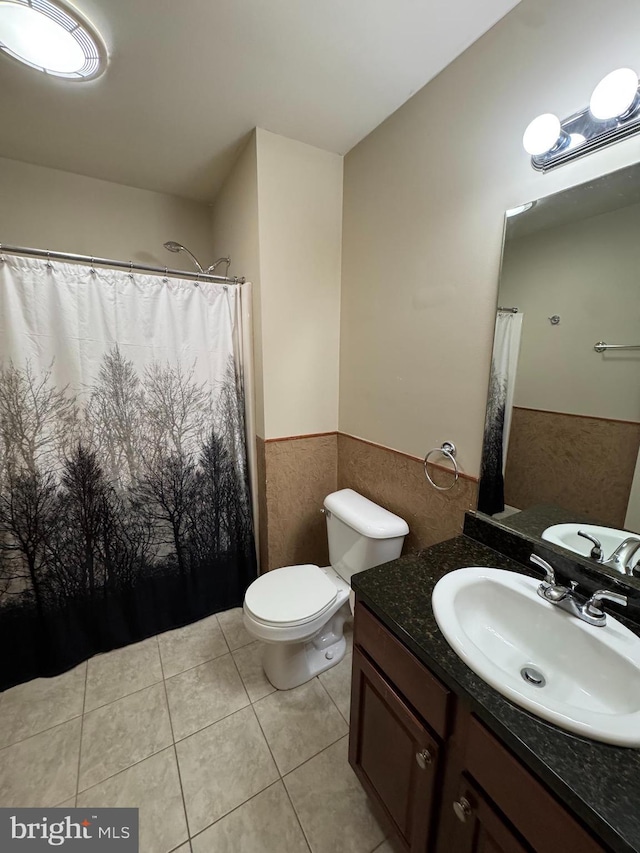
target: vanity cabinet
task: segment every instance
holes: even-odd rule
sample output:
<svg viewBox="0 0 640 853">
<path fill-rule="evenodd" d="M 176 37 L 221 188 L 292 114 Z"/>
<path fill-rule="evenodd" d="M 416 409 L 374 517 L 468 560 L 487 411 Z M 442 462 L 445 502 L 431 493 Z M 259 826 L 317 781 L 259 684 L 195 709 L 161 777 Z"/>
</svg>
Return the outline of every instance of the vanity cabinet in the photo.
<svg viewBox="0 0 640 853">
<path fill-rule="evenodd" d="M 608 852 L 517 758 L 471 713 L 467 706 L 437 679 L 361 602 L 357 602 L 355 616 L 349 761 L 364 788 L 378 808 L 381 819 L 393 835 L 395 847 L 408 853 L 559 853 L 604 853 Z"/>
</svg>

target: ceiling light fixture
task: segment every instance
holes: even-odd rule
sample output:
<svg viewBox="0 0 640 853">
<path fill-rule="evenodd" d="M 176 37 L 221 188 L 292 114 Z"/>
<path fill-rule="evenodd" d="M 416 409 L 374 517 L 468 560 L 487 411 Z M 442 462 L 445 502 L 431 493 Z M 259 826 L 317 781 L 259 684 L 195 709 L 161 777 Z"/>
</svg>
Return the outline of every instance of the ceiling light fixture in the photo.
<svg viewBox="0 0 640 853">
<path fill-rule="evenodd" d="M 589 106 L 561 121 L 555 115 L 548 113 L 539 116 L 528 125 L 523 137 L 523 146 L 531 156 L 531 164 L 534 169 L 544 172 L 591 152 L 640 132 L 640 91 L 638 74 L 630 68 L 620 68 L 606 75 L 594 89 Z"/>
<path fill-rule="evenodd" d="M 107 53 L 105 45 L 97 32 L 76 10 L 64 3 L 47 0 L 0 0 L 0 51 L 25 64 L 47 74 L 71 80 L 84 81 L 96 78 L 105 70 L 107 63 Z"/>
</svg>

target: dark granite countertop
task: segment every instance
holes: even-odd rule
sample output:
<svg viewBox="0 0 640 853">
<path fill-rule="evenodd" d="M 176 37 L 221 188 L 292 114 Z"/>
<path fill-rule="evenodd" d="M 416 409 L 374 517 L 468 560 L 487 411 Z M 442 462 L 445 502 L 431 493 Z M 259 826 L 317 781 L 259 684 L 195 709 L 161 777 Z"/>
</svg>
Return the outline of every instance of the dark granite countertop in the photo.
<svg viewBox="0 0 640 853">
<path fill-rule="evenodd" d="M 560 730 L 512 704 L 468 668 L 448 644 L 437 626 L 431 607 L 431 594 L 437 580 L 449 571 L 466 566 L 491 566 L 528 574 L 521 564 L 466 536 L 460 536 L 417 553 L 355 575 L 352 579 L 352 586 L 357 595 L 400 640 L 454 692 L 466 701 L 474 712 L 496 736 L 516 754 L 604 843 L 620 853 L 640 853 L 640 750 L 616 747 L 587 740 Z"/>
<path fill-rule="evenodd" d="M 500 519 L 500 523 L 504 526 L 527 535 L 541 538 L 542 534 L 547 527 L 557 524 L 566 523 L 589 523 L 599 525 L 599 521 L 590 518 L 584 513 L 577 513 L 552 504 L 541 504 L 517 512 Z"/>
</svg>

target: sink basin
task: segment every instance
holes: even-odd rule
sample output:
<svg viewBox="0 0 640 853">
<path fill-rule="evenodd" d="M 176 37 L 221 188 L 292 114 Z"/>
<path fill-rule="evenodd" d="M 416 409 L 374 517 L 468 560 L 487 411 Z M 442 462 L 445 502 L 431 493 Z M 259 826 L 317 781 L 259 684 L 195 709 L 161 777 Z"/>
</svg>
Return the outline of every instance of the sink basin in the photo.
<svg viewBox="0 0 640 853">
<path fill-rule="evenodd" d="M 456 570 L 444 576 L 433 589 L 432 606 L 438 626 L 453 649 L 472 670 L 512 702 L 568 731 L 596 740 L 621 746 L 640 747 L 640 639 L 609 614 L 604 627 L 593 627 L 537 596 L 538 580 L 495 568 L 470 567 Z"/>
<path fill-rule="evenodd" d="M 627 538 L 635 535 L 623 530 L 590 524 L 563 523 L 554 525 L 545 529 L 542 534 L 542 539 L 549 541 L 557 545 L 584 556 L 589 557 L 593 544 L 588 540 L 578 535 L 579 529 L 597 538 L 601 542 L 605 561 L 609 560 L 616 548 Z"/>
</svg>

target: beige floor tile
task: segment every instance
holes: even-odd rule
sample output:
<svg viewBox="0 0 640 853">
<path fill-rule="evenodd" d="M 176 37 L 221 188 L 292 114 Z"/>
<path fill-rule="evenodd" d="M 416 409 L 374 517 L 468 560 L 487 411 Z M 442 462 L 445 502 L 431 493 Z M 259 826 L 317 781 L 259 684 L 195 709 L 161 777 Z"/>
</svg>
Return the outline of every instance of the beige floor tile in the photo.
<svg viewBox="0 0 640 853">
<path fill-rule="evenodd" d="M 0 711 L 1 724 L 0 729 L 0 748 L 11 744 L 53 727 L 82 714 L 83 708 L 87 664 L 83 663 L 68 672 L 54 678 L 39 678 L 9 689 L 3 693 Z"/>
<path fill-rule="evenodd" d="M 187 811 L 190 834 L 194 835 L 277 780 L 278 773 L 252 708 L 248 707 L 179 742 L 176 747 Z"/>
<path fill-rule="evenodd" d="M 76 803 L 76 799 L 75 796 L 59 804 L 56 804 L 55 808 L 66 808 L 64 809 L 74 808 Z"/>
<path fill-rule="evenodd" d="M 188 839 L 188 833 L 174 748 L 171 746 L 91 788 L 80 794 L 78 798 L 78 806 L 95 808 L 132 807 L 139 809 L 140 849 L 144 853 L 167 853 Z"/>
<path fill-rule="evenodd" d="M 175 630 L 169 631 L 158 636 L 160 651 L 165 679 L 190 668 L 228 653 L 229 650 L 216 616 L 216 614 Z"/>
<path fill-rule="evenodd" d="M 353 645 L 353 618 L 344 624 L 344 634 L 347 646 L 347 654 L 352 653 Z"/>
<path fill-rule="evenodd" d="M 350 701 L 351 693 L 351 682 L 352 654 L 348 653 L 340 663 L 320 675 L 319 677 L 323 685 L 327 690 L 347 723 L 349 722 Z"/>
<path fill-rule="evenodd" d="M 233 713 L 249 704 L 249 699 L 231 654 L 228 654 L 184 672 L 166 681 L 168 701 L 175 740 L 179 740 Z"/>
<path fill-rule="evenodd" d="M 232 653 L 250 699 L 254 702 L 274 692 L 276 688 L 270 683 L 264 673 L 262 665 L 263 644 L 258 641 L 236 650 Z"/>
<path fill-rule="evenodd" d="M 287 773 L 340 738 L 348 731 L 348 727 L 329 696 L 316 678 L 299 687 L 286 691 L 278 691 L 257 702 L 254 707 L 281 774 Z"/>
<path fill-rule="evenodd" d="M 174 851 L 172 852 L 175 853 L 191 853 L 192 849 L 192 848 L 189 842 L 185 843 L 187 844 L 182 845 Z M 210 853 L 214 853 L 214 851 L 210 851 Z"/>
<path fill-rule="evenodd" d="M 86 714 L 83 727 L 79 790 L 85 790 L 170 745 L 172 738 L 164 685 L 157 684 Z"/>
<path fill-rule="evenodd" d="M 0 807 L 52 807 L 75 796 L 78 767 L 78 757 L 80 746 L 81 719 L 79 717 L 6 748 L 0 751 Z"/>
<path fill-rule="evenodd" d="M 156 637 L 94 657 L 88 661 L 87 683 L 85 705 L 85 713 L 162 680 L 162 671 Z"/>
<path fill-rule="evenodd" d="M 244 627 L 242 616 L 243 613 L 242 608 L 235 608 L 216 615 L 230 650 L 233 651 L 253 642 L 254 638 L 250 636 Z"/>
<path fill-rule="evenodd" d="M 192 840 L 193 853 L 256 853 L 308 853 L 308 847 L 292 806 L 281 781 L 279 781 L 221 819 Z"/>
<path fill-rule="evenodd" d="M 347 761 L 348 738 L 344 738 L 286 776 L 284 781 L 298 816 L 314 853 L 370 853 L 384 840 L 385 834 L 374 818 L 367 797 Z"/>
</svg>

